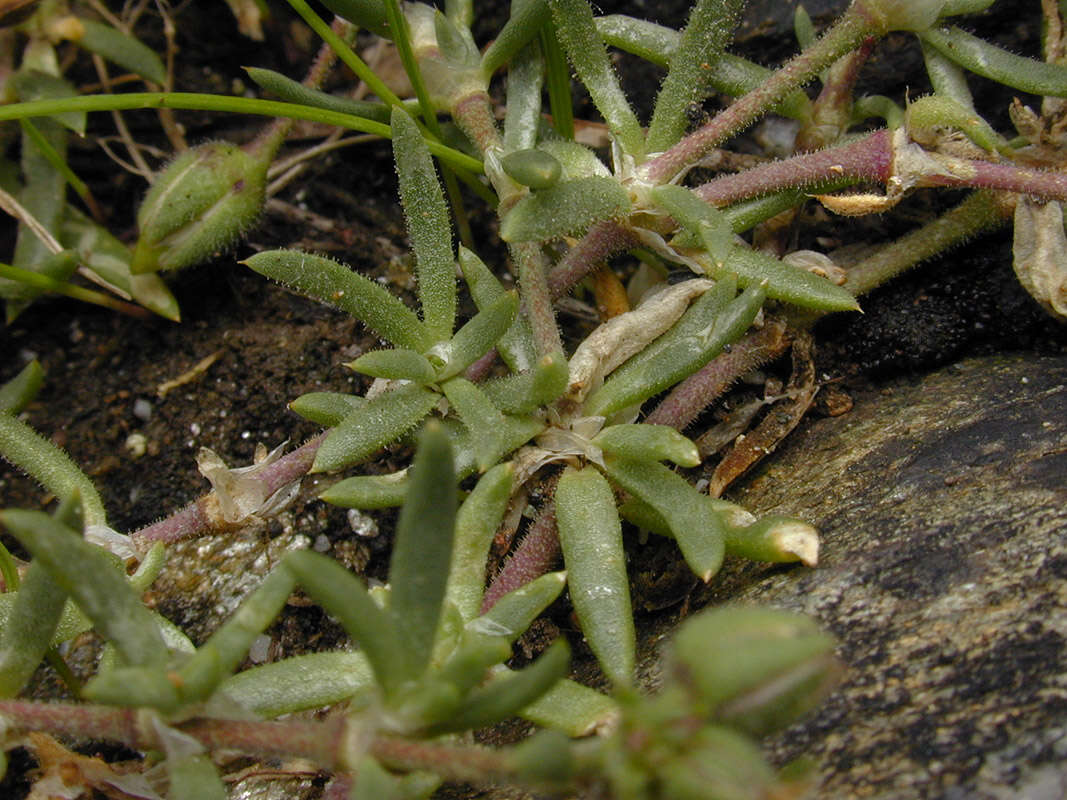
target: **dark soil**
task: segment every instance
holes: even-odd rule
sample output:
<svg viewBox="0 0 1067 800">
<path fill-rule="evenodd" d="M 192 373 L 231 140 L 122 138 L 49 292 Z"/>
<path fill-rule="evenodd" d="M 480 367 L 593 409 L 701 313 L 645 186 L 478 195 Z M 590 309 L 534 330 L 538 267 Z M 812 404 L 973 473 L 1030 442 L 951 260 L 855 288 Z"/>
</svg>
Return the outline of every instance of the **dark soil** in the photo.
<svg viewBox="0 0 1067 800">
<path fill-rule="evenodd" d="M 286 409 L 289 401 L 307 391 L 361 391 L 363 384 L 341 364 L 375 343 L 350 318 L 270 284 L 236 262 L 259 248 L 293 246 L 326 253 L 391 281 L 395 290 L 408 288 L 406 233 L 397 200 L 390 147 L 380 143 L 339 150 L 315 163 L 278 198 L 290 205 L 269 210 L 244 246 L 213 263 L 169 277 L 182 309 L 182 323 L 136 319 L 64 299 L 42 299 L 0 332 L 0 382 L 13 376 L 30 358 L 38 358 L 46 370 L 46 385 L 26 413 L 25 420 L 65 449 L 97 483 L 115 529 L 131 531 L 181 507 L 207 490 L 193 463 L 198 447 L 212 447 L 230 464 L 250 464 L 256 444 L 298 443 L 318 430 Z M 918 374 L 974 354 L 1015 351 L 1046 354 L 1067 352 L 1067 329 L 1048 318 L 1017 284 L 1010 268 L 1010 233 L 986 238 L 928 264 L 865 299 L 864 312 L 827 320 L 817 327 L 819 375 L 849 392 L 903 374 Z M 266 47 L 240 36 L 223 6 L 199 16 L 195 4 L 185 4 L 178 18 L 180 87 L 193 91 L 234 91 L 243 65 L 267 66 L 293 76 L 301 76 L 311 56 L 290 27 L 292 12 L 275 3 Z M 73 166 L 89 180 L 120 234 L 132 238 L 134 206 L 144 186 L 106 160 L 97 148 L 78 147 Z M 793 3 L 756 2 L 742 25 L 737 51 L 768 64 L 783 59 L 793 50 L 789 29 Z M 892 37 L 880 47 L 864 75 L 865 88 L 897 97 L 926 90 L 916 45 L 905 37 Z M 345 512 L 315 501 L 313 486 L 304 491 L 291 516 L 338 546 L 352 538 Z M 1021 22 L 1008 2 L 998 16 L 979 17 L 973 28 L 1027 54 L 1037 54 L 1037 19 Z M 180 113 L 191 142 L 214 137 L 249 139 L 263 121 Z M 33 483 L 3 463 L 0 467 L 0 506 L 36 508 L 49 501 Z M 620 58 L 627 89 L 647 110 L 659 80 L 659 73 Z M 323 622 L 321 614 L 295 608 L 290 621 L 279 623 L 289 645 L 303 650 L 310 629 Z M 351 555 L 368 573 L 380 575 L 386 562 L 386 536 Z M 131 115 L 136 139 L 166 147 L 153 116 Z M 200 374 L 164 394 L 159 389 L 213 354 L 217 359 Z M 655 20 L 678 26 L 686 14 L 671 4 L 656 3 Z M 0 261 L 6 260 L 13 234 L 9 219 L 0 220 Z M 858 223 L 865 238 L 886 234 L 884 222 Z M 475 232 L 483 241 L 491 236 L 491 221 L 475 217 Z M 646 13 L 629 5 L 601 3 L 602 12 Z M 94 135 L 111 134 L 106 114 L 93 119 Z M 830 5 L 808 4 L 817 23 L 828 19 Z M 832 221 L 836 236 L 855 241 L 847 223 Z M 131 449 L 131 434 L 143 435 L 146 449 L 139 457 Z M 378 469 L 389 469 L 396 454 L 386 454 Z M 280 529 L 268 526 L 265 537 L 280 535 Z"/>
</svg>

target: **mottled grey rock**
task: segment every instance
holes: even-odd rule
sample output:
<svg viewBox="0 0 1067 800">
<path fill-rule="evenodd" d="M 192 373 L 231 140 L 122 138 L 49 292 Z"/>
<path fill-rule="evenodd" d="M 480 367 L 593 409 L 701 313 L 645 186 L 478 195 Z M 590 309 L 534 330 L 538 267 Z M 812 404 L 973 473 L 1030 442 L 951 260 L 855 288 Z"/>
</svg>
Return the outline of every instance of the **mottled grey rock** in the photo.
<svg viewBox="0 0 1067 800">
<path fill-rule="evenodd" d="M 854 410 L 843 416 L 815 421 L 792 436 L 735 498 L 757 513 L 787 513 L 814 522 L 823 536 L 823 560 L 817 569 L 744 566 L 726 574 L 709 599 L 773 605 L 808 612 L 840 638 L 839 655 L 848 666 L 844 682 L 815 715 L 776 738 L 769 746 L 778 763 L 805 755 L 817 762 L 816 797 L 1037 799 L 1067 797 L 1067 359 L 1028 356 L 969 360 L 918 380 L 899 381 L 875 394 L 857 396 Z"/>
</svg>

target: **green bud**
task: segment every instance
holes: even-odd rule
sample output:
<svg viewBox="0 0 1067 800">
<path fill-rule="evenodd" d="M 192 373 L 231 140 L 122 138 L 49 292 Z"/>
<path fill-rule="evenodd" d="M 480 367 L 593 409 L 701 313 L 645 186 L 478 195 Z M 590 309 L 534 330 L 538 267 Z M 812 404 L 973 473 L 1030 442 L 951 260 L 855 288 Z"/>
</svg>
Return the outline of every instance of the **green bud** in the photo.
<svg viewBox="0 0 1067 800">
<path fill-rule="evenodd" d="M 274 148 L 250 152 L 228 142 L 216 141 L 202 144 L 179 155 L 157 179 L 147 194 L 138 213 L 140 236 L 133 254 L 131 269 L 134 274 L 184 268 L 201 262 L 231 245 L 257 218 L 265 201 L 266 175 Z"/>
<path fill-rule="evenodd" d="M 556 184 L 562 175 L 562 165 L 555 157 L 548 153 L 538 149 L 526 149 L 512 152 L 504 156 L 501 160 L 501 166 L 507 175 L 520 184 L 536 189 L 546 189 Z"/>
<path fill-rule="evenodd" d="M 785 726 L 815 706 L 833 684 L 839 672 L 838 663 L 833 655 L 835 640 L 808 617 L 775 609 L 737 607 L 719 609 L 698 615 L 685 622 L 675 637 L 669 659 L 668 673 L 689 691 L 693 712 L 755 735 L 761 735 Z"/>
</svg>

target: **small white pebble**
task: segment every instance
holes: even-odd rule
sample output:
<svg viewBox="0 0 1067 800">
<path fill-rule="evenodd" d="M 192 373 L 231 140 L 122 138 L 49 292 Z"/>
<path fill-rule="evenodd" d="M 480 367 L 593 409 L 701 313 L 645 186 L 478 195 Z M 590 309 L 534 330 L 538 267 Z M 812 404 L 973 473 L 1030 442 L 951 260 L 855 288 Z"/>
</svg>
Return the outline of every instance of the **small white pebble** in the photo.
<svg viewBox="0 0 1067 800">
<path fill-rule="evenodd" d="M 125 447 L 129 452 L 132 458 L 137 459 L 145 454 L 147 445 L 147 439 L 143 434 L 135 432 L 130 434 L 125 441 Z"/>
<path fill-rule="evenodd" d="M 266 661 L 269 656 L 269 649 L 272 641 L 270 636 L 262 634 L 254 639 L 249 649 L 248 654 L 250 660 L 255 663 L 262 663 Z"/>
<path fill-rule="evenodd" d="M 191 433 L 195 436 L 201 434 L 201 426 L 195 422 L 190 424 L 189 428 Z"/>
<path fill-rule="evenodd" d="M 330 549 L 331 545 L 329 538 L 324 534 L 319 534 L 314 541 L 313 548 L 316 552 L 323 553 L 327 552 Z"/>
<path fill-rule="evenodd" d="M 378 527 L 376 521 L 370 516 L 357 509 L 350 509 L 347 513 L 348 522 L 350 527 L 356 535 L 365 538 L 371 538 L 376 537 L 379 533 Z"/>
<path fill-rule="evenodd" d="M 142 398 L 139 398 L 134 402 L 132 412 L 135 417 L 143 421 L 148 421 L 152 415 L 153 407 L 149 401 Z"/>
</svg>

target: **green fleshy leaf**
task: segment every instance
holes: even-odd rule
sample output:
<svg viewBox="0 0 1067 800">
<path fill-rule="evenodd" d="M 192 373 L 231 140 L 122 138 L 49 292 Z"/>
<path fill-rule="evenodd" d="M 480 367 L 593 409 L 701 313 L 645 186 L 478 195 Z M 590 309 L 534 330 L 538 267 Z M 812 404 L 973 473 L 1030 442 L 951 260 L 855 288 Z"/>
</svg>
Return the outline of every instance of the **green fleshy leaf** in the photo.
<svg viewBox="0 0 1067 800">
<path fill-rule="evenodd" d="M 624 217 L 631 209 L 630 196 L 616 179 L 608 177 L 587 177 L 559 183 L 548 189 L 523 197 L 508 213 L 501 225 L 501 237 L 507 242 L 538 242 L 581 233 L 597 222 Z"/>
<path fill-rule="evenodd" d="M 503 293 L 461 327 L 449 343 L 442 350 L 446 362 L 438 369 L 437 378 L 443 381 L 458 375 L 496 345 L 507 332 L 515 320 L 519 309 L 518 293 L 513 291 Z"/>
<path fill-rule="evenodd" d="M 734 290 L 732 280 L 723 280 L 697 300 L 675 326 L 650 346 L 617 369 L 604 384 L 586 399 L 583 410 L 590 415 L 607 416 L 644 401 L 681 380 L 704 366 L 726 346 L 741 337 L 751 324 L 762 305 L 764 296 L 761 288 L 751 288 L 738 297 L 723 303 Z"/>
<path fill-rule="evenodd" d="M 375 0 L 324 0 L 323 5 L 334 13 L 362 28 L 367 29 L 380 36 L 387 38 L 392 36 L 387 23 L 385 10 L 382 3 Z"/>
<path fill-rule="evenodd" d="M 249 76 L 257 85 L 279 97 L 283 101 L 330 110 L 376 121 L 385 124 L 389 123 L 391 112 L 389 105 L 379 102 L 358 101 L 334 95 L 305 86 L 301 83 L 272 70 L 255 67 L 243 67 Z"/>
<path fill-rule="evenodd" d="M 1010 155 L 1010 147 L 976 111 L 950 97 L 936 94 L 918 98 L 908 104 L 905 122 L 910 137 L 917 141 L 926 141 L 922 137 L 923 131 L 928 130 L 937 131 L 942 128 L 950 128 L 962 132 L 976 145 L 989 152 L 998 151 L 1006 155 Z"/>
<path fill-rule="evenodd" d="M 39 362 L 34 358 L 15 376 L 0 386 L 0 413 L 16 415 L 22 411 L 35 397 L 43 384 L 44 372 Z"/>
<path fill-rule="evenodd" d="M 455 259 L 447 207 L 425 140 L 413 120 L 403 109 L 394 109 L 391 118 L 393 145 L 400 185 L 400 195 L 417 264 L 418 290 L 426 331 L 434 343 L 451 339 L 456 313 Z"/>
<path fill-rule="evenodd" d="M 1016 55 L 1000 48 L 955 26 L 925 30 L 920 35 L 921 39 L 950 60 L 970 71 L 999 83 L 1022 91 L 1044 96 L 1067 97 L 1067 67 L 1057 64 L 1042 62 Z"/>
<path fill-rule="evenodd" d="M 612 481 L 631 494 L 654 508 L 666 521 L 691 569 L 706 583 L 720 569 L 725 552 L 724 527 L 720 518 L 702 498 L 706 497 L 697 491 L 683 478 L 661 464 L 644 461 L 633 461 L 608 455 L 605 459 L 605 469 Z"/>
<path fill-rule="evenodd" d="M 575 141 L 558 139 L 550 139 L 539 144 L 539 149 L 552 156 L 562 165 L 562 180 L 567 181 L 587 177 L 610 177 L 611 173 L 607 166 L 599 159 L 593 150 Z"/>
<path fill-rule="evenodd" d="M 302 395 L 289 403 L 290 410 L 308 420 L 326 427 L 333 427 L 339 424 L 345 417 L 366 405 L 367 401 L 364 397 L 342 393 L 330 392 L 312 392 Z"/>
<path fill-rule="evenodd" d="M 1026 58 L 1007 51 L 953 25 L 951 28 L 932 28 L 919 34 L 924 42 L 934 48 L 948 59 L 971 71 L 975 74 L 1031 94 L 1055 97 L 1067 97 L 1067 67 Z"/>
<path fill-rule="evenodd" d="M 88 477 L 79 469 L 65 452 L 33 430 L 30 426 L 9 414 L 0 414 L 0 454 L 8 461 L 38 481 L 41 485 L 64 501 L 76 494 L 81 498 L 85 525 L 106 525 L 106 514 L 99 494 Z"/>
<path fill-rule="evenodd" d="M 166 759 L 167 769 L 170 781 L 168 796 L 169 800 L 227 800 L 227 791 L 210 757 L 204 754 L 197 754 Z"/>
<path fill-rule="evenodd" d="M 32 562 L 16 592 L 13 606 L 0 632 L 0 697 L 14 697 L 25 687 L 40 663 L 52 641 L 62 615 L 67 596 L 41 563 Z"/>
<path fill-rule="evenodd" d="M 498 462 L 503 453 L 504 444 L 503 437 L 504 416 L 493 404 L 485 393 L 476 385 L 465 379 L 457 377 L 444 382 L 441 387 L 450 404 L 460 417 L 469 431 L 479 470 L 483 472 Z"/>
<path fill-rule="evenodd" d="M 503 518 L 513 485 L 514 469 L 511 464 L 499 464 L 484 474 L 457 512 L 450 573 L 446 595 L 447 601 L 452 603 L 465 622 L 477 617 L 485 587 L 487 558 L 492 540 Z"/>
<path fill-rule="evenodd" d="M 740 245 L 733 248 L 722 269 L 714 271 L 714 278 L 726 272 L 735 272 L 741 287 L 754 287 L 766 281 L 765 290 L 767 297 L 803 307 L 826 311 L 854 311 L 860 308 L 856 298 L 845 289 L 804 269 L 787 264 L 772 256 Z M 707 227 L 702 225 L 700 231 L 706 237 L 714 235 Z M 706 247 L 712 247 L 714 242 L 705 237 Z"/>
<path fill-rule="evenodd" d="M 287 554 L 283 563 L 292 571 L 307 594 L 338 620 L 357 644 L 372 668 L 376 681 L 388 695 L 394 693 L 402 684 L 415 676 L 390 614 L 380 608 L 373 600 L 360 580 L 337 562 L 313 551 L 298 551 Z"/>
<path fill-rule="evenodd" d="M 492 272 L 476 254 L 461 246 L 459 250 L 459 263 L 466 281 L 476 304 L 480 310 L 485 310 L 493 303 L 506 294 L 506 290 Z M 518 314 L 505 334 L 499 338 L 495 344 L 503 360 L 514 372 L 522 372 L 530 369 L 536 360 L 532 331 L 528 318 L 523 314 Z"/>
<path fill-rule="evenodd" d="M 407 380 L 421 385 L 433 382 L 436 377 L 434 368 L 426 357 L 415 351 L 400 348 L 374 351 L 366 353 L 355 360 L 345 364 L 349 369 L 377 378 Z"/>
<path fill-rule="evenodd" d="M 470 621 L 467 626 L 468 630 L 488 635 L 501 636 L 513 642 L 528 628 L 539 615 L 553 603 L 562 591 L 567 579 L 567 572 L 557 571 L 543 575 L 504 595 L 485 613 Z"/>
<path fill-rule="evenodd" d="M 0 513 L 0 521 L 31 553 L 51 575 L 53 579 L 78 605 L 91 620 L 99 633 L 115 645 L 125 662 L 130 665 L 161 665 L 167 661 L 167 650 L 149 611 L 142 604 L 139 596 L 129 585 L 117 559 L 106 551 L 87 542 L 69 528 L 41 512 L 9 510 Z"/>
<path fill-rule="evenodd" d="M 531 666 L 512 674 L 496 678 L 484 686 L 471 692 L 457 712 L 446 722 L 433 726 L 434 734 L 480 729 L 509 718 L 541 697 L 566 675 L 570 660 L 570 648 L 563 638 L 556 640 Z"/>
<path fill-rule="evenodd" d="M 719 56 L 730 39 L 742 6 L 741 0 L 698 0 L 692 10 L 678 48 L 670 59 L 670 67 L 657 98 L 647 137 L 647 148 L 653 152 L 661 152 L 676 144 L 685 133 L 688 123 L 688 110 L 691 104 L 702 100 L 707 86 L 707 75 L 714 70 Z"/>
<path fill-rule="evenodd" d="M 337 470 L 360 462 L 414 428 L 438 403 L 439 395 L 415 384 L 406 384 L 370 400 L 341 420 L 327 436 L 317 451 L 311 472 L 319 472 Z"/>
<path fill-rule="evenodd" d="M 560 681 L 540 698 L 521 710 L 520 716 L 538 725 L 562 732 L 575 738 L 589 735 L 618 718 L 619 707 L 615 700 L 587 686 L 566 679 Z"/>
<path fill-rule="evenodd" d="M 209 638 L 179 670 L 182 697 L 188 701 L 199 701 L 207 698 L 221 682 L 233 672 L 246 655 L 254 640 L 269 626 L 282 610 L 297 581 L 294 575 L 284 564 L 270 573 L 267 577 L 241 604 L 237 611 L 218 629 Z"/>
<path fill-rule="evenodd" d="M 541 406 L 550 404 L 560 397 L 567 388 L 568 373 L 567 361 L 558 354 L 543 357 L 531 371 L 487 382 L 481 387 L 498 408 L 508 413 L 521 414 L 532 412 Z"/>
<path fill-rule="evenodd" d="M 560 541 L 567 570 L 571 598 L 584 635 L 605 673 L 617 687 L 632 684 L 636 655 L 636 644 L 621 528 L 611 487 L 595 467 L 587 467 L 579 471 L 569 467 L 560 478 L 555 497 L 555 508 Z"/>
<path fill-rule="evenodd" d="M 548 5 L 544 0 L 530 0 L 530 2 L 512 4 L 511 15 L 482 56 L 481 65 L 484 74 L 489 77 L 498 69 L 513 58 L 526 44 L 534 40 L 539 34 L 540 29 L 550 16 Z M 511 111 L 511 88 L 510 83 L 512 72 L 509 70 L 509 116 Z"/>
<path fill-rule="evenodd" d="M 84 18 L 79 18 L 85 33 L 76 41 L 82 47 L 148 80 L 161 85 L 166 84 L 166 70 L 162 61 L 156 53 L 136 38 L 125 34 L 113 27 Z"/>
<path fill-rule="evenodd" d="M 356 476 L 342 480 L 330 487 L 319 495 L 319 499 L 337 506 L 367 510 L 397 507 L 402 504 L 408 490 L 409 480 L 407 469 L 399 472 L 383 475 Z"/>
<path fill-rule="evenodd" d="M 596 106 L 626 153 L 638 159 L 644 154 L 644 137 L 641 127 L 622 90 L 596 27 L 591 6 L 584 0 L 549 0 L 555 27 L 555 33 Z"/>
<path fill-rule="evenodd" d="M 621 424 L 607 427 L 592 439 L 592 443 L 606 452 L 629 459 L 653 461 L 668 460 L 684 467 L 694 467 L 700 464 L 700 458 L 695 444 L 672 427 L 664 425 L 640 424 Z"/>
<path fill-rule="evenodd" d="M 413 672 L 417 674 L 427 667 L 432 652 L 449 576 L 457 498 L 451 449 L 447 436 L 437 425 L 424 429 L 412 468 L 410 488 L 397 523 L 397 533 L 390 564 L 389 576 L 391 588 L 389 614 Z"/>
<path fill-rule="evenodd" d="M 534 147 L 537 141 L 539 129 L 542 123 L 542 96 L 545 66 L 538 41 L 532 41 L 513 56 L 507 74 L 506 104 L 508 109 L 504 122 L 503 143 L 506 152 Z M 547 10 L 547 4 L 539 2 L 524 3 L 524 8 L 535 5 L 540 5 Z M 488 61 L 489 51 L 495 46 L 491 44 L 483 63 L 483 70 Z M 540 31 L 547 29 L 543 24 Z M 541 32 L 537 30 L 535 37 Z"/>
<path fill-rule="evenodd" d="M 323 257 L 290 250 L 263 251 L 242 262 L 260 274 L 344 311 L 363 322 L 367 327 L 396 346 L 423 352 L 433 343 L 425 326 L 411 310 L 382 286 L 339 263 Z"/>
<path fill-rule="evenodd" d="M 343 651 L 314 653 L 293 657 L 249 669 L 232 676 L 220 685 L 219 692 L 245 709 L 261 717 L 270 718 L 285 714 L 330 706 L 348 699 L 374 685 L 373 673 L 365 653 Z"/>
<path fill-rule="evenodd" d="M 666 68 L 677 51 L 681 40 L 681 33 L 671 28 L 623 14 L 612 14 L 596 17 L 595 22 L 598 32 L 606 44 L 633 54 L 658 66 Z"/>
</svg>

